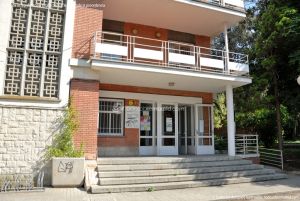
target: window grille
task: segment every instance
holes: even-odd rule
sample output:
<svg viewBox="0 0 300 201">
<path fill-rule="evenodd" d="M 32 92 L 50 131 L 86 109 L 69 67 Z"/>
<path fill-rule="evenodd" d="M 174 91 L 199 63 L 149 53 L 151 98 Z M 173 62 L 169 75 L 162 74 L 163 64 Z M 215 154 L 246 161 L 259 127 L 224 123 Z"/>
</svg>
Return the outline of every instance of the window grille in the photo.
<svg viewBox="0 0 300 201">
<path fill-rule="evenodd" d="M 7 62 L 5 79 L 4 92 L 5 95 L 28 96 L 39 97 L 58 98 L 59 82 L 62 48 L 64 23 L 66 4 L 65 6 L 66 0 L 13 0 L 12 9 L 12 16 L 10 34 L 9 45 L 7 49 Z"/>
<path fill-rule="evenodd" d="M 124 102 L 123 100 L 109 99 L 101 99 L 99 103 L 99 134 L 102 135 L 123 135 L 123 128 L 124 122 L 123 124 L 124 118 Z"/>
</svg>

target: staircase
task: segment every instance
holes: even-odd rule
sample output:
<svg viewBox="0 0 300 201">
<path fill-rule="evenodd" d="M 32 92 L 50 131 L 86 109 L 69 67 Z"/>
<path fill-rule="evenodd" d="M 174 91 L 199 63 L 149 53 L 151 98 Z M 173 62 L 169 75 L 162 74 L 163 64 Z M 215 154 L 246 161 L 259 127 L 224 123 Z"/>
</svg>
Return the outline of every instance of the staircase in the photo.
<svg viewBox="0 0 300 201">
<path fill-rule="evenodd" d="M 254 182 L 270 180 L 283 179 L 287 177 L 285 174 L 276 173 L 273 169 L 266 169 L 261 165 L 257 165 L 248 160 L 243 160 L 238 157 L 218 156 L 190 156 L 186 157 L 135 157 L 113 158 L 101 158 L 97 160 L 98 165 L 97 168 L 99 181 L 97 185 L 91 185 L 91 193 L 109 193 L 126 192 L 149 191 L 175 189 L 208 186 L 212 186 L 250 182 Z"/>
</svg>

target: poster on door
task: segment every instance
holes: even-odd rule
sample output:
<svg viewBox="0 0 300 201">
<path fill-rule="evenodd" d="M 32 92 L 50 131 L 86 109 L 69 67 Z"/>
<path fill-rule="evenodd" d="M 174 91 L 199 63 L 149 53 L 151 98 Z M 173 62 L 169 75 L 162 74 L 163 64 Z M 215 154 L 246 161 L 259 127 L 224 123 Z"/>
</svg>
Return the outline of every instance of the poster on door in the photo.
<svg viewBox="0 0 300 201">
<path fill-rule="evenodd" d="M 135 106 L 128 106 L 126 107 L 125 108 L 125 128 L 139 128 L 140 110 L 140 108 Z"/>
<path fill-rule="evenodd" d="M 141 131 L 151 131 L 151 119 L 149 111 L 143 111 L 142 114 L 140 121 L 140 127 Z"/>
<path fill-rule="evenodd" d="M 168 117 L 166 119 L 166 132 L 173 132 L 173 119 Z"/>
</svg>

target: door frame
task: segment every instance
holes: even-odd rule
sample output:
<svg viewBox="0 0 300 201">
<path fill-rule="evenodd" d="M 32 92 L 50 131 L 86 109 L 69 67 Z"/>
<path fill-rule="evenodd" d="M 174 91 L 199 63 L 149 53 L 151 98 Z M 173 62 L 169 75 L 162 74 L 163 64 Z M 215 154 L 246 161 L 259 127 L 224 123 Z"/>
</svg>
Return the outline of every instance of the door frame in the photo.
<svg viewBox="0 0 300 201">
<path fill-rule="evenodd" d="M 183 104 L 179 103 L 178 106 L 178 110 L 179 110 L 180 107 L 184 107 L 185 108 L 184 113 L 185 119 L 184 123 L 185 129 L 186 129 L 184 138 L 185 142 L 185 146 L 184 144 L 185 150 L 185 154 L 183 155 L 194 155 L 196 154 L 195 141 L 195 129 L 194 120 L 195 116 L 194 105 L 196 104 Z M 191 136 L 188 136 L 187 128 L 188 126 L 188 116 L 190 116 L 191 124 Z M 179 132 L 178 131 L 178 148 L 180 149 L 181 143 L 181 139 L 182 139 Z M 180 125 L 179 119 L 180 121 L 180 115 L 179 115 L 178 116 L 178 129 Z M 191 141 L 191 145 L 188 145 L 188 141 L 189 137 Z M 190 115 L 188 115 L 187 108 L 190 108 Z M 178 115 L 179 113 L 179 111 L 178 111 Z M 179 152 L 180 155 L 180 150 Z M 177 130 L 179 131 L 179 129 Z"/>
<path fill-rule="evenodd" d="M 141 109 L 141 104 L 145 103 L 146 104 L 152 104 L 152 141 L 152 146 L 141 146 L 140 143 L 141 138 L 144 138 L 140 136 L 141 128 L 139 128 L 139 155 L 157 155 L 157 147 L 156 149 L 157 143 L 157 137 L 156 122 L 157 112 L 155 108 L 156 108 L 156 104 L 155 101 L 146 101 L 140 100 L 140 107 Z"/>
<path fill-rule="evenodd" d="M 161 108 L 157 110 L 157 155 L 178 155 L 178 103 L 164 102 L 157 102 L 157 108 Z M 163 114 L 162 107 L 164 105 L 170 105 L 174 106 L 174 110 L 175 128 L 175 134 L 174 136 L 175 142 L 175 146 L 163 146 L 162 143 L 162 139 L 165 138 L 169 138 L 167 137 L 163 137 L 162 132 L 163 134 L 162 119 Z M 169 137 L 172 138 L 174 138 L 173 137 Z"/>
<path fill-rule="evenodd" d="M 215 154 L 214 141 L 214 128 L 213 109 L 213 105 L 211 104 L 195 104 L 195 143 L 196 155 L 206 155 Z M 209 127 L 209 134 L 212 134 L 209 136 L 202 135 L 197 135 L 200 133 L 205 131 L 199 131 L 200 127 L 200 121 L 198 118 L 198 107 L 203 107 L 201 108 L 208 107 L 210 108 L 209 119 L 208 118 Z M 211 145 L 199 145 L 200 138 L 201 139 L 208 139 L 210 142 L 211 140 Z M 203 119 L 203 128 L 204 130 L 205 123 Z"/>
</svg>

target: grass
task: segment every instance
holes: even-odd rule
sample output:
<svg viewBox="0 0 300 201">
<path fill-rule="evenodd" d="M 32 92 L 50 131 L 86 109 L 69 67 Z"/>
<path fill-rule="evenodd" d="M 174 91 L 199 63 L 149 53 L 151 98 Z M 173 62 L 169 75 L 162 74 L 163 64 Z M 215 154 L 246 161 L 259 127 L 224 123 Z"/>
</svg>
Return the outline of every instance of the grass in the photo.
<svg viewBox="0 0 300 201">
<path fill-rule="evenodd" d="M 284 148 L 284 154 L 285 166 L 287 170 L 300 170 L 300 148 Z"/>
<path fill-rule="evenodd" d="M 285 144 L 300 144 L 300 140 L 290 141 L 289 139 L 288 141 L 284 141 Z"/>
<path fill-rule="evenodd" d="M 150 187 L 146 190 L 149 192 L 153 192 L 155 190 L 154 187 Z"/>
<path fill-rule="evenodd" d="M 298 157 L 300 161 L 300 149 L 298 148 L 284 148 L 284 154 L 293 155 L 294 156 L 298 156 Z"/>
<path fill-rule="evenodd" d="M 287 144 L 300 144 L 300 138 L 296 138 L 295 140 L 285 140 L 284 143 Z"/>
</svg>

